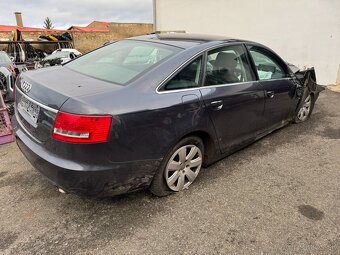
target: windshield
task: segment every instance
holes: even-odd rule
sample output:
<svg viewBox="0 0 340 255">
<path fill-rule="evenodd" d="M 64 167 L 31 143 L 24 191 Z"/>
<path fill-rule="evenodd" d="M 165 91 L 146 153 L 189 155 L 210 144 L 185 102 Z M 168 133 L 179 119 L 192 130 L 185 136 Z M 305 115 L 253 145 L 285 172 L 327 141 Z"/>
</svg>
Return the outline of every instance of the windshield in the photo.
<svg viewBox="0 0 340 255">
<path fill-rule="evenodd" d="M 113 43 L 98 49 L 68 63 L 65 66 L 73 70 L 89 76 L 122 85 L 127 83 L 150 68 L 154 67 L 162 61 L 179 51 L 181 49 L 174 47 L 155 43 L 126 40 Z"/>
<path fill-rule="evenodd" d="M 11 61 L 7 54 L 3 52 L 0 52 L 0 63 L 11 63 Z"/>
<path fill-rule="evenodd" d="M 45 56 L 45 60 L 49 60 L 57 58 L 68 58 L 69 56 L 69 52 L 65 51 L 60 51 L 55 53 L 54 53 L 46 57 Z"/>
</svg>

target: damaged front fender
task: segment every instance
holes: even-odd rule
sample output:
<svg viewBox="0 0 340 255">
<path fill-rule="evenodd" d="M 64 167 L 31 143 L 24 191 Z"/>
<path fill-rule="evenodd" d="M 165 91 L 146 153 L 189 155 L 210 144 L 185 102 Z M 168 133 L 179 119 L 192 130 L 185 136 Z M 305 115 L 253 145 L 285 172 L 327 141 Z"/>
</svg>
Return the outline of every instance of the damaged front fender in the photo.
<svg viewBox="0 0 340 255">
<path fill-rule="evenodd" d="M 303 99 L 307 97 L 308 95 L 312 94 L 314 98 L 314 101 L 316 101 L 319 95 L 319 93 L 325 89 L 324 86 L 318 85 L 316 81 L 316 75 L 314 67 L 312 67 L 305 70 L 299 70 L 297 67 L 294 73 L 296 80 L 298 86 L 296 88 L 296 96 L 299 100 L 296 110 L 300 109 L 300 108 L 303 103 Z"/>
</svg>

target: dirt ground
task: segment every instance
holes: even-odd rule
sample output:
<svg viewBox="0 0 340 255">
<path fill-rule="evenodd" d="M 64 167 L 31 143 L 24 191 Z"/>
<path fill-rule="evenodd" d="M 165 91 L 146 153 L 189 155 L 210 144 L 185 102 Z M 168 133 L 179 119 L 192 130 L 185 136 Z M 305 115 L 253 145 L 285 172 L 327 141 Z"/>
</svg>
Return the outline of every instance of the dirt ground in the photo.
<svg viewBox="0 0 340 255">
<path fill-rule="evenodd" d="M 157 198 L 145 191 L 107 199 L 91 199 L 62 194 L 34 169 L 22 155 L 14 143 L 0 146 L 0 254 L 276 254 L 310 254 L 325 255 L 340 254 L 340 94 L 326 90 L 320 96 L 311 119 L 299 125 L 291 125 L 279 130 L 248 147 L 203 170 L 194 185 L 187 191 L 164 198 Z"/>
<path fill-rule="evenodd" d="M 329 86 L 329 89 L 335 92 L 340 92 L 340 84 L 336 85 Z"/>
</svg>

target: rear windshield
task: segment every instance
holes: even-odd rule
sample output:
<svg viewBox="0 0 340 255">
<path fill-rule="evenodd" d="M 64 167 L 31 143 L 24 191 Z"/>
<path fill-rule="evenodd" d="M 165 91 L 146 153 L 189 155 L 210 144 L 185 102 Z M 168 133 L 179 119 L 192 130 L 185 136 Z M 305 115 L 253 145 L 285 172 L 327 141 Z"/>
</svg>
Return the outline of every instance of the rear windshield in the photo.
<svg viewBox="0 0 340 255">
<path fill-rule="evenodd" d="M 147 70 L 154 67 L 180 50 L 181 49 L 174 47 L 155 43 L 126 40 L 113 43 L 82 56 L 75 60 L 66 64 L 65 66 L 80 73 L 96 78 L 122 85 L 126 84 L 133 79 Z"/>
</svg>

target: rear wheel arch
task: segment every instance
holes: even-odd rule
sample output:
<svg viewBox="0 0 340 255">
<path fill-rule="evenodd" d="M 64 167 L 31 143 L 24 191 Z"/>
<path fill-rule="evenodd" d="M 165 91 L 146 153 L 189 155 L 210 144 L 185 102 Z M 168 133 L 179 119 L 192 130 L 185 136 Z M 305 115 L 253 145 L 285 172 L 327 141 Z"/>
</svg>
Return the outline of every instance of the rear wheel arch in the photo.
<svg viewBox="0 0 340 255">
<path fill-rule="evenodd" d="M 155 174 L 149 188 L 152 193 L 157 196 L 166 196 L 188 188 L 194 181 L 198 175 L 203 163 L 204 147 L 202 139 L 197 136 L 187 136 L 182 139 L 166 154 L 161 163 L 158 170 Z"/>
<path fill-rule="evenodd" d="M 190 137 L 194 136 L 200 138 L 202 141 L 204 146 L 204 150 L 203 165 L 205 167 L 213 163 L 216 157 L 216 150 L 217 148 L 213 138 L 208 132 L 200 130 L 198 130 L 189 133 L 181 137 L 178 142 L 186 138 L 186 137 Z"/>
</svg>

